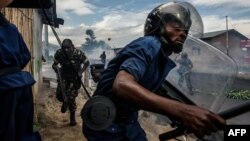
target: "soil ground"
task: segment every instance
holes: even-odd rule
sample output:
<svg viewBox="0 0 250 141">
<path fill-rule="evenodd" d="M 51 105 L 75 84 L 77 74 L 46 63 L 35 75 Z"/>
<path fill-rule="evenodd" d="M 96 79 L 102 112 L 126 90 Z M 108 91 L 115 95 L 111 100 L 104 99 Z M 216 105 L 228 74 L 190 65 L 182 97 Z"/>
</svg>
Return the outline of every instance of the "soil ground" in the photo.
<svg viewBox="0 0 250 141">
<path fill-rule="evenodd" d="M 42 137 L 43 141 L 87 141 L 82 132 L 82 120 L 80 116 L 80 112 L 82 107 L 86 101 L 82 94 L 79 94 L 76 100 L 77 104 L 77 111 L 76 115 L 77 125 L 73 127 L 69 125 L 69 113 L 64 113 L 64 114 L 60 112 L 61 104 L 55 97 L 55 93 L 56 89 L 49 85 L 49 80 L 48 82 L 44 82 L 40 89 L 40 93 L 36 97 L 35 111 L 37 119 L 37 127 Z M 145 130 L 147 134 L 148 141 L 158 141 L 158 135 L 167 131 L 170 130 L 169 125 L 157 119 L 155 115 L 147 112 L 145 115 L 145 113 L 140 115 L 139 119 L 142 126 Z"/>
</svg>

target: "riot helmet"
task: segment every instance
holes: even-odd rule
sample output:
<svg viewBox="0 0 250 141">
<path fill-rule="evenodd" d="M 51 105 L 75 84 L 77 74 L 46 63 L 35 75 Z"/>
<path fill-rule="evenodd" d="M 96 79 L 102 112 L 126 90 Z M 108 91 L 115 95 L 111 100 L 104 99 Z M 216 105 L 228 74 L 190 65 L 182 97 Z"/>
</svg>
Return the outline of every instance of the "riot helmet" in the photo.
<svg viewBox="0 0 250 141">
<path fill-rule="evenodd" d="M 181 58 L 188 58 L 188 54 L 186 52 L 182 52 L 181 54 Z"/>
<path fill-rule="evenodd" d="M 160 5 L 155 8 L 149 13 L 145 23 L 144 30 L 144 35 L 147 36 L 155 36 L 159 38 L 161 42 L 166 48 L 168 51 L 178 53 L 182 51 L 183 42 L 179 44 L 177 44 L 173 42 L 169 39 L 169 37 L 165 28 L 166 25 L 170 25 L 169 23 L 173 22 L 178 24 L 178 30 L 182 30 L 183 31 L 187 34 L 191 31 L 193 36 L 201 36 L 203 33 L 203 24 L 199 14 L 198 13 L 194 7 L 190 4 L 186 2 L 173 2 L 169 3 Z M 184 41 L 186 38 L 185 36 Z"/>
<path fill-rule="evenodd" d="M 145 23 L 144 31 L 144 35 L 149 35 L 153 34 L 164 24 L 170 21 L 175 21 L 181 23 L 188 31 L 191 25 L 190 13 L 189 9 L 188 9 L 180 4 L 181 3 L 173 2 L 175 3 L 162 4 L 155 8 L 149 13 Z"/>
</svg>

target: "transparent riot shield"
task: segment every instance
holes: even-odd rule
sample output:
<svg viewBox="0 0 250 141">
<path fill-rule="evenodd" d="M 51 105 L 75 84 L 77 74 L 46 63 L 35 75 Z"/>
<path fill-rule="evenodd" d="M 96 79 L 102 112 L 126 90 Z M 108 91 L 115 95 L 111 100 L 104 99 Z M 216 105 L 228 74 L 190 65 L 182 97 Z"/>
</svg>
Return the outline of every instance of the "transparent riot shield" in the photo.
<svg viewBox="0 0 250 141">
<path fill-rule="evenodd" d="M 237 67 L 235 62 L 229 57 L 225 54 L 214 47 L 204 42 L 197 38 L 191 37 L 193 36 L 188 36 L 187 40 L 185 41 L 184 48 L 181 54 L 174 54 L 169 57 L 174 60 L 177 65 L 169 74 L 166 79 L 167 81 L 184 94 L 184 96 L 189 100 L 186 100 L 170 92 L 168 94 L 172 97 L 183 102 L 188 102 L 205 108 L 217 113 L 220 109 L 227 96 L 227 92 L 230 88 L 235 77 L 237 73 Z M 221 135 L 217 133 L 207 138 L 210 140 L 214 140 L 219 141 L 224 139 Z"/>
<path fill-rule="evenodd" d="M 196 38 L 191 37 L 193 36 L 189 36 L 185 43 L 183 51 L 181 54 L 175 54 L 169 57 L 175 61 L 177 65 L 168 75 L 167 80 L 186 95 L 190 99 L 196 104 L 202 107 L 209 109 L 214 112 L 218 111 L 225 98 L 227 94 L 226 92 L 230 87 L 237 73 L 237 67 L 234 61 L 229 57 L 225 54 L 214 47 Z"/>
</svg>

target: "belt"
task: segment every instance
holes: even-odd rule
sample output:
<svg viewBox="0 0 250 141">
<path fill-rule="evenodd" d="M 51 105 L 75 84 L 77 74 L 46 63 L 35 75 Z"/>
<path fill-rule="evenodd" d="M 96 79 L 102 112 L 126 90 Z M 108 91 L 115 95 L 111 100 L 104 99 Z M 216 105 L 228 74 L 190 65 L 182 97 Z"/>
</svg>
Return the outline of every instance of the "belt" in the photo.
<svg viewBox="0 0 250 141">
<path fill-rule="evenodd" d="M 21 68 L 17 66 L 12 66 L 14 67 L 8 67 L 1 69 L 0 70 L 0 76 L 2 76 L 14 73 L 21 71 Z"/>
</svg>

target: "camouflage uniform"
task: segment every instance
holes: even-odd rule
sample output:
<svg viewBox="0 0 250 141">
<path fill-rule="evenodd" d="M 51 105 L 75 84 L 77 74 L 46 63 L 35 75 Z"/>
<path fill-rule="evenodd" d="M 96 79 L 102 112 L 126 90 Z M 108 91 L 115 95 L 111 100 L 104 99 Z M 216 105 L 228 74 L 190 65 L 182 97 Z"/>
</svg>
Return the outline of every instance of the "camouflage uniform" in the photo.
<svg viewBox="0 0 250 141">
<path fill-rule="evenodd" d="M 78 73 L 81 69 L 81 65 L 85 64 L 88 60 L 86 56 L 83 52 L 78 49 L 74 48 L 73 53 L 70 54 L 66 56 L 65 55 L 62 49 L 59 49 L 55 54 L 54 59 L 54 63 L 59 64 L 61 65 L 60 72 L 62 80 L 60 81 L 64 83 L 64 89 L 67 99 L 67 105 L 66 105 L 69 109 L 71 113 L 75 113 L 77 106 L 76 108 L 76 103 L 75 99 L 78 95 L 78 88 L 79 90 L 81 86 L 81 82 L 78 80 L 77 79 L 75 70 Z M 61 86 L 59 82 L 58 84 L 56 95 L 58 100 L 62 102 L 63 102 L 62 92 L 61 91 Z M 74 68 L 74 69 L 72 68 L 73 66 Z"/>
<path fill-rule="evenodd" d="M 65 92 L 67 99 L 67 107 L 69 108 L 70 112 L 72 112 L 76 111 L 76 107 L 77 108 L 75 99 L 78 95 L 78 89 L 75 88 L 74 83 L 75 82 L 64 80 L 63 81 L 63 82 L 65 86 Z M 59 82 L 58 85 L 56 92 L 56 95 L 57 99 L 61 102 L 63 102 L 62 92 L 61 91 L 61 86 Z"/>
</svg>

